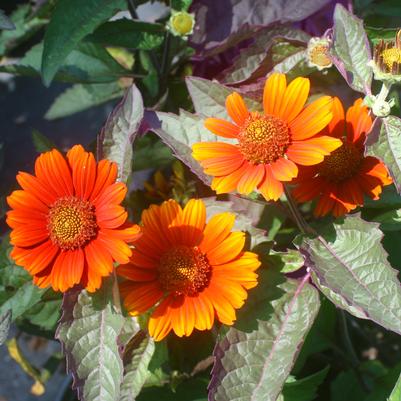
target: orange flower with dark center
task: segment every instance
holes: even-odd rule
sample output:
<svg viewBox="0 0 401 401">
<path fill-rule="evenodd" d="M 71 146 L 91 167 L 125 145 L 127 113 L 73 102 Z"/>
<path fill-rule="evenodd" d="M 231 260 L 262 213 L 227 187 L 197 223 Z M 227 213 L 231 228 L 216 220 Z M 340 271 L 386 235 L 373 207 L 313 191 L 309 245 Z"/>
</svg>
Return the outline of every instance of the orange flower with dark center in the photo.
<svg viewBox="0 0 401 401">
<path fill-rule="evenodd" d="M 339 99 L 335 97 L 333 105 L 334 118 L 327 128 L 328 134 L 341 139 L 342 146 L 326 157 L 322 163 L 308 168 L 303 168 L 300 172 L 300 176 L 295 180 L 300 184 L 293 191 L 294 197 L 300 202 L 304 202 L 317 199 L 317 205 L 314 212 L 316 216 L 322 216 L 331 212 L 334 216 L 339 217 L 362 205 L 364 193 L 374 199 L 378 199 L 383 186 L 393 183 L 385 165 L 376 158 L 370 156 L 364 157 L 364 143 L 367 135 L 370 131 L 372 126 L 372 120 L 366 107 L 361 99 L 356 100 L 353 106 L 349 108 L 345 117 L 343 108 Z"/>
<path fill-rule="evenodd" d="M 139 225 L 126 225 L 127 213 L 120 204 L 125 197 L 127 189 L 124 183 L 115 183 L 117 176 L 117 165 L 105 159 L 96 164 L 94 154 L 85 152 L 81 145 L 76 145 L 68 152 L 66 160 L 56 149 L 38 156 L 35 165 L 35 176 L 20 171 L 16 179 L 23 189 L 14 191 L 7 199 L 12 210 L 7 213 L 7 223 L 12 229 L 10 236 L 11 243 L 14 247 L 11 255 L 17 264 L 23 267 L 32 275 L 35 284 L 43 288 L 51 285 L 55 291 L 65 291 L 77 284 L 81 284 L 89 291 L 94 291 L 100 287 L 102 277 L 109 275 L 113 269 L 113 262 L 127 263 L 132 253 L 128 243 L 138 238 L 140 231 Z"/>
<path fill-rule="evenodd" d="M 193 145 L 193 156 L 203 166 L 205 173 L 214 176 L 211 186 L 217 193 L 224 193 L 236 190 L 241 193 L 248 194 L 257 188 L 267 200 L 277 200 L 283 193 L 283 182 L 290 181 L 299 174 L 297 165 L 313 165 L 322 162 L 324 158 L 341 145 L 341 141 L 333 137 L 318 135 L 332 119 L 332 98 L 328 96 L 321 97 L 305 107 L 309 92 L 310 82 L 305 78 L 296 78 L 287 86 L 285 74 L 274 73 L 267 79 L 264 90 L 263 102 L 264 114 L 249 111 L 242 98 L 237 92 L 229 95 L 226 100 L 227 111 L 234 123 L 216 118 L 207 118 L 204 126 L 215 134 L 226 138 L 235 139 L 238 143 L 216 142 L 197 143 Z"/>
<path fill-rule="evenodd" d="M 254 271 L 261 265 L 257 255 L 251 252 L 242 251 L 245 245 L 245 234 L 241 232 L 231 232 L 236 217 L 231 213 L 223 213 L 215 215 L 206 223 L 206 209 L 203 201 L 191 199 L 183 210 L 175 200 L 166 201 L 160 206 L 153 205 L 142 213 L 143 235 L 136 241 L 130 263 L 118 266 L 117 273 L 127 279 L 119 285 L 126 309 L 132 315 L 137 315 L 157 306 L 149 319 L 149 333 L 157 340 L 161 340 L 172 330 L 179 336 L 189 336 L 195 328 L 199 330 L 206 330 L 212 327 L 215 317 L 222 323 L 230 325 L 235 321 L 235 309 L 240 308 L 247 297 L 247 290 L 257 285 L 257 275 Z"/>
</svg>

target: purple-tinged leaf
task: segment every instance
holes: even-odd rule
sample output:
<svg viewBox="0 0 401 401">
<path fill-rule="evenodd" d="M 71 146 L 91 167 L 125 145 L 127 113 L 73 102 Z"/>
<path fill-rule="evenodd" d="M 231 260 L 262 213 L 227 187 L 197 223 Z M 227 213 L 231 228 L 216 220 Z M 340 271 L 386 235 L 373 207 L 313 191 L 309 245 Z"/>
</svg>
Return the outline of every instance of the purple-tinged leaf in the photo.
<svg viewBox="0 0 401 401">
<path fill-rule="evenodd" d="M 123 374 L 123 366 L 118 347 L 117 339 L 124 322 L 123 316 L 117 312 L 113 306 L 111 284 L 110 280 L 106 280 L 100 290 L 93 294 L 89 294 L 86 290 L 82 291 L 77 287 L 64 294 L 63 313 L 56 334 L 56 339 L 60 340 L 67 360 L 67 371 L 73 375 L 73 388 L 77 389 L 78 397 L 81 401 L 118 401 Z"/>
<path fill-rule="evenodd" d="M 398 192 L 401 193 L 401 143 L 400 139 L 401 127 L 401 118 L 394 116 L 390 116 L 383 119 L 376 119 L 374 126 L 371 133 L 368 137 L 367 144 L 367 154 L 376 157 L 385 163 L 389 170 Z"/>
<path fill-rule="evenodd" d="M 0 346 L 6 341 L 10 327 L 11 324 L 12 312 L 13 311 L 9 310 L 8 311 L 1 315 L 0 316 Z"/>
<path fill-rule="evenodd" d="M 264 76 L 265 76 L 271 64 L 271 58 L 269 51 L 274 44 L 280 39 L 305 45 L 310 38 L 310 36 L 303 32 L 289 26 L 277 25 L 259 31 L 253 44 L 240 51 L 239 55 L 231 67 L 222 72 L 223 82 L 231 85 L 235 85 Z"/>
<path fill-rule="evenodd" d="M 119 172 L 118 177 L 119 181 L 126 182 L 132 170 L 133 143 L 138 133 L 144 114 L 143 100 L 140 92 L 134 84 L 127 91 L 123 99 L 112 112 L 108 118 L 98 138 L 98 159 L 106 158 L 117 163 Z"/>
<path fill-rule="evenodd" d="M 371 94 L 372 70 L 367 64 L 371 59 L 371 52 L 367 36 L 363 26 L 363 21 L 359 19 L 344 8 L 341 4 L 337 4 L 334 13 L 334 27 L 333 50 L 333 62 L 346 81 L 354 90 L 367 94 Z"/>
<path fill-rule="evenodd" d="M 344 309 L 358 317 L 365 317 L 376 322 L 385 328 L 401 334 L 401 287 L 397 275 L 397 271 L 392 268 L 387 260 L 387 254 L 381 243 L 383 236 L 376 223 L 369 223 L 356 216 L 351 216 L 328 227 L 324 236 L 312 239 L 305 238 L 300 248 L 306 257 L 306 265 L 312 269 L 318 286 L 323 286 L 323 291 L 328 298 L 339 307 Z"/>
<path fill-rule="evenodd" d="M 284 280 L 273 268 L 259 270 L 260 280 L 258 287 L 251 291 L 248 301 L 238 314 L 237 322 L 234 327 L 228 329 L 218 342 L 214 350 L 215 362 L 212 372 L 212 377 L 209 387 L 209 401 L 275 401 L 281 392 L 285 381 L 289 374 L 305 338 L 314 321 L 320 306 L 319 296 L 317 290 L 307 282 L 309 274 L 299 281 L 291 279 Z"/>
<path fill-rule="evenodd" d="M 313 14 L 328 3 L 330 0 L 286 0 L 282 1 L 270 0 L 195 0 L 191 7 L 191 11 L 195 12 L 197 25 L 191 38 L 192 45 L 198 50 L 199 54 L 211 56 L 227 49 L 246 39 L 253 37 L 258 30 L 273 23 L 282 23 L 300 21 Z"/>
</svg>

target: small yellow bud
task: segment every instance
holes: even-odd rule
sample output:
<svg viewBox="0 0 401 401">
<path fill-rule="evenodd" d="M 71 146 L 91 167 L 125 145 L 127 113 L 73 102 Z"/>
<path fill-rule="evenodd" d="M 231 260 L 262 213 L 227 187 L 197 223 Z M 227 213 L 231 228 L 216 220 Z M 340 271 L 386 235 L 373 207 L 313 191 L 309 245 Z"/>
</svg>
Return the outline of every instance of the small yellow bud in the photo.
<svg viewBox="0 0 401 401">
<path fill-rule="evenodd" d="M 172 14 L 169 20 L 168 27 L 172 34 L 176 36 L 186 37 L 192 34 L 195 22 L 194 14 L 188 13 L 184 11 L 172 11 Z"/>
</svg>

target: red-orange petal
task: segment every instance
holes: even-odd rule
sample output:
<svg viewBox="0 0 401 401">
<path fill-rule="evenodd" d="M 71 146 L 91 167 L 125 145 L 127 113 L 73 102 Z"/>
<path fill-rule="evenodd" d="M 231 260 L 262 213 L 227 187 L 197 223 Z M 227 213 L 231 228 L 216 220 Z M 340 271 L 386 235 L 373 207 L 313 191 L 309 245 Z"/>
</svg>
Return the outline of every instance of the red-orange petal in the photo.
<svg viewBox="0 0 401 401">
<path fill-rule="evenodd" d="M 150 282 L 136 283 L 129 281 L 125 281 L 119 285 L 121 294 L 123 298 L 125 307 L 130 314 L 134 316 L 145 312 L 157 303 L 163 296 L 163 292 L 160 287 L 159 283 L 156 281 Z"/>
<path fill-rule="evenodd" d="M 276 180 L 281 181 L 290 181 L 298 175 L 298 168 L 295 163 L 290 160 L 284 158 L 280 158 L 274 162 L 275 163 L 270 164 L 273 176 Z"/>
<path fill-rule="evenodd" d="M 274 178 L 272 170 L 270 165 L 265 165 L 265 179 L 258 188 L 260 192 L 266 200 L 274 200 L 274 201 L 278 200 L 283 193 L 284 192 L 284 188 L 282 183 Z"/>
<path fill-rule="evenodd" d="M 149 334 L 157 341 L 161 340 L 170 332 L 172 328 L 171 319 L 171 305 L 173 301 L 173 296 L 168 296 L 160 303 L 151 316 L 148 324 Z"/>
</svg>

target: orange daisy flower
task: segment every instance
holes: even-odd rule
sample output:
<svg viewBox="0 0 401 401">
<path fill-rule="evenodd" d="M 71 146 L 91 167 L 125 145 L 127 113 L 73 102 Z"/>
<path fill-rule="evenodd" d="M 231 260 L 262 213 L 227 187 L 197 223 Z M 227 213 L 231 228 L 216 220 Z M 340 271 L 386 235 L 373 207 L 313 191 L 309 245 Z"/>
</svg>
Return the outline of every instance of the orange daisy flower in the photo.
<svg viewBox="0 0 401 401">
<path fill-rule="evenodd" d="M 373 199 L 378 199 L 383 187 L 392 183 L 386 167 L 381 161 L 374 157 L 364 155 L 366 135 L 370 132 L 372 125 L 372 119 L 369 114 L 367 107 L 363 105 L 362 99 L 358 99 L 347 111 L 346 116 L 342 105 L 338 98 L 334 98 L 333 107 L 334 117 L 327 129 L 329 135 L 341 139 L 342 146 L 326 157 L 323 162 L 315 166 L 304 169 L 296 181 L 300 184 L 293 191 L 294 196 L 297 201 L 302 202 L 318 199 L 317 205 L 314 211 L 315 216 L 324 216 L 330 212 L 337 217 L 344 215 L 354 209 L 359 205 L 363 205 L 363 199 L 364 193 Z"/>
<path fill-rule="evenodd" d="M 206 330 L 212 327 L 215 317 L 224 324 L 232 325 L 236 317 L 235 309 L 240 308 L 247 297 L 247 290 L 257 285 L 257 275 L 254 271 L 261 265 L 255 253 L 243 251 L 245 243 L 245 232 L 231 232 L 235 218 L 234 214 L 228 212 L 214 215 L 206 224 L 206 209 L 203 201 L 191 199 L 183 210 L 175 200 L 166 201 L 160 206 L 153 205 L 142 213 L 143 235 L 135 243 L 135 248 L 129 264 L 119 266 L 116 273 L 128 279 L 120 284 L 120 290 L 126 308 L 131 315 L 138 315 L 157 305 L 149 320 L 149 333 L 156 340 L 161 340 L 172 330 L 179 336 L 189 336 L 195 328 L 199 330 Z"/>
<path fill-rule="evenodd" d="M 238 93 L 231 93 L 226 100 L 227 111 L 234 123 L 216 118 L 207 118 L 204 126 L 218 136 L 235 139 L 237 143 L 215 142 L 197 143 L 193 145 L 193 156 L 203 166 L 205 173 L 214 176 L 211 186 L 217 193 L 226 193 L 236 189 L 239 193 L 248 194 L 257 188 L 266 200 L 277 200 L 283 193 L 283 182 L 290 181 L 299 174 L 297 165 L 313 165 L 321 162 L 324 157 L 341 145 L 341 141 L 336 138 L 316 135 L 325 128 L 332 118 L 332 97 L 323 96 L 305 107 L 309 92 L 310 83 L 307 78 L 298 77 L 287 86 L 285 74 L 274 73 L 267 80 L 264 87 L 263 102 L 264 114 L 249 111 L 242 98 Z"/>
<path fill-rule="evenodd" d="M 35 163 L 35 176 L 20 171 L 16 178 L 22 189 L 15 191 L 6 199 L 12 210 L 7 213 L 7 223 L 11 227 L 10 242 L 14 246 L 11 255 L 17 264 L 25 268 L 32 276 L 35 284 L 42 288 L 52 285 L 53 290 L 64 292 L 76 284 L 82 284 L 89 291 L 94 291 L 100 287 L 102 277 L 109 275 L 113 269 L 113 262 L 127 263 L 132 252 L 127 243 L 137 239 L 140 232 L 140 226 L 126 224 L 127 212 L 120 204 L 126 195 L 127 189 L 124 183 L 116 183 L 117 165 L 107 160 L 96 163 L 93 153 L 85 152 L 81 145 L 76 145 L 68 152 L 66 160 L 56 149 L 39 155 Z"/>
</svg>

